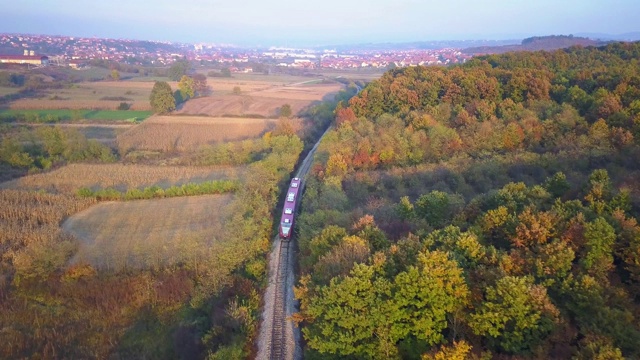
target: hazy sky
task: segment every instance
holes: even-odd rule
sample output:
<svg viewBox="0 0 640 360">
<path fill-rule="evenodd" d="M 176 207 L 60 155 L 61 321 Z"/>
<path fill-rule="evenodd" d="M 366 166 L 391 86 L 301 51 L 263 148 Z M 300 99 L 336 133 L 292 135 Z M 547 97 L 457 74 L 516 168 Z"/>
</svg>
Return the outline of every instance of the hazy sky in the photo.
<svg viewBox="0 0 640 360">
<path fill-rule="evenodd" d="M 0 0 L 3 15 L 0 24 L 0 32 L 19 33 L 37 33 L 186 42 L 231 43 L 243 45 L 307 45 L 466 39 L 502 39 L 521 38 L 533 35 L 568 34 L 585 32 L 617 34 L 639 30 L 640 0 L 439 0 L 318 0 L 314 1 L 294 0 L 37 0 Z"/>
</svg>

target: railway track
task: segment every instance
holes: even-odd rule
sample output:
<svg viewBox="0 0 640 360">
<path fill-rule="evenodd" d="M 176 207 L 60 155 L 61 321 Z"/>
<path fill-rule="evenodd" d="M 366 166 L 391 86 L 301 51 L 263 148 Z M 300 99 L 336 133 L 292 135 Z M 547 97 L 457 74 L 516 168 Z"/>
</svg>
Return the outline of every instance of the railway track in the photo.
<svg viewBox="0 0 640 360">
<path fill-rule="evenodd" d="M 301 358 L 301 353 L 297 343 L 300 337 L 299 329 L 295 328 L 286 317 L 293 311 L 293 273 L 292 269 L 294 260 L 292 255 L 295 239 L 293 235 L 289 241 L 277 238 L 277 244 L 272 251 L 269 285 L 265 295 L 265 310 L 259 338 L 259 348 L 256 359 L 261 360 L 292 360 Z M 305 178 L 313 162 L 313 157 L 320 141 L 318 141 L 300 165 L 295 177 L 301 178 L 299 196 L 304 192 Z M 329 131 L 330 127 L 325 133 Z"/>
<path fill-rule="evenodd" d="M 272 360 L 278 360 L 285 359 L 287 350 L 286 345 L 286 340 L 287 336 L 286 331 L 286 309 L 287 303 L 286 299 L 287 291 L 286 287 L 289 270 L 289 252 L 292 245 L 290 241 L 281 241 L 278 252 L 278 266 L 275 287 L 275 293 L 271 333 L 270 354 L 269 358 Z"/>
</svg>

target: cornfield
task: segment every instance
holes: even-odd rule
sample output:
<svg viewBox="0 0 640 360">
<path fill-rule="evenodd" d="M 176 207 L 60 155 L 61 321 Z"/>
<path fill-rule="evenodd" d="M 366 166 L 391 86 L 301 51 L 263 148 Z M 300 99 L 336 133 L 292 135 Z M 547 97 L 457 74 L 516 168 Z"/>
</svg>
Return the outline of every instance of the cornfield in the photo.
<svg viewBox="0 0 640 360">
<path fill-rule="evenodd" d="M 34 255 L 63 242 L 74 244 L 73 239 L 62 233 L 59 224 L 67 217 L 96 203 L 95 199 L 82 199 L 75 196 L 49 194 L 15 190 L 0 190 L 0 266 L 3 270 L 0 276 L 0 298 L 15 271 L 22 272 L 33 272 L 32 263 Z M 61 259 L 64 263 L 67 259 Z"/>
<path fill-rule="evenodd" d="M 141 188 L 155 185 L 163 188 L 188 183 L 197 183 L 208 181 L 226 179 L 232 180 L 241 178 L 246 170 L 242 167 L 198 167 L 176 166 L 158 166 L 115 164 L 70 164 L 63 167 L 47 173 L 34 174 L 0 184 L 0 188 L 31 190 L 43 190 L 59 193 L 74 193 L 79 189 L 84 187 L 93 189 L 104 188 L 113 188 L 123 191 L 134 188 Z"/>
</svg>

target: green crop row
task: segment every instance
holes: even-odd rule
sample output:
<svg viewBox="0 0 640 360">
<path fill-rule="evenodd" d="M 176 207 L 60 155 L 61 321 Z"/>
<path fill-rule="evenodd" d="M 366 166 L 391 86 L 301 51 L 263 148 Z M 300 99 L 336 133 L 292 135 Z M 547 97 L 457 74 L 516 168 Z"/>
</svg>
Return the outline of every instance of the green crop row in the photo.
<svg viewBox="0 0 640 360">
<path fill-rule="evenodd" d="M 228 193 L 237 191 L 240 187 L 240 182 L 233 180 L 215 180 L 197 184 L 190 183 L 179 186 L 172 186 L 166 189 L 156 186 L 152 186 L 141 189 L 130 189 L 124 192 L 118 190 L 113 188 L 108 188 L 95 190 L 85 187 L 81 188 L 77 191 L 77 195 L 88 198 L 93 197 L 100 201 L 133 200 L 177 197 Z"/>
<path fill-rule="evenodd" d="M 148 111 L 116 110 L 91 110 L 87 109 L 83 110 L 59 109 L 35 110 L 24 110 L 4 109 L 0 111 L 0 122 L 16 122 L 55 123 L 63 121 L 72 121 L 85 119 L 88 120 L 104 120 L 121 121 L 133 119 L 140 121 L 149 117 L 152 113 Z"/>
</svg>

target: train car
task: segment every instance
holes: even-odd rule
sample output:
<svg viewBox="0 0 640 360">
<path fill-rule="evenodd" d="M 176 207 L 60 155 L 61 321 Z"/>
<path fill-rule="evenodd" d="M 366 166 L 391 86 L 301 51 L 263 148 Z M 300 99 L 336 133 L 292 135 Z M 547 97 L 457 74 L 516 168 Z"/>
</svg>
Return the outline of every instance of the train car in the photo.
<svg viewBox="0 0 640 360">
<path fill-rule="evenodd" d="M 299 201 L 298 197 L 301 184 L 300 178 L 295 177 L 297 178 L 293 178 L 287 191 L 286 197 L 283 208 L 281 220 L 279 228 L 279 234 L 281 238 L 285 240 L 289 240 L 291 236 L 293 229 L 295 217 L 296 206 Z"/>
</svg>

